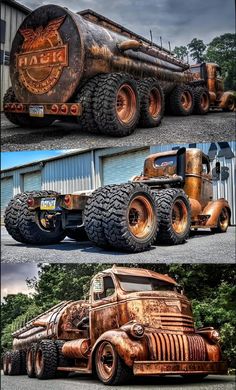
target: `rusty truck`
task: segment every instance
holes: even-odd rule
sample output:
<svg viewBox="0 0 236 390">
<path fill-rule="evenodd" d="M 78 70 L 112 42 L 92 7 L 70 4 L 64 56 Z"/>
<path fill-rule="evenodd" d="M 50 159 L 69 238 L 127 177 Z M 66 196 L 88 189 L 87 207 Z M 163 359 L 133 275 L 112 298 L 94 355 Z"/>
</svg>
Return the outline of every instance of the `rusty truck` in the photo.
<svg viewBox="0 0 236 390">
<path fill-rule="evenodd" d="M 67 9 L 56 5 L 46 5 L 35 10 L 23 21 L 14 38 L 10 55 L 10 73 L 12 86 L 6 93 L 4 99 L 4 112 L 8 119 L 14 124 L 26 127 L 42 127 L 51 125 L 57 118 L 76 122 L 79 128 L 91 132 L 107 134 L 114 136 L 128 136 L 137 126 L 146 127 L 154 127 L 160 124 L 164 112 L 165 100 L 169 109 L 176 115 L 190 115 L 193 111 L 199 114 L 205 114 L 213 101 L 225 109 L 234 110 L 234 98 L 231 92 L 219 95 L 217 88 L 219 82 L 215 79 L 215 91 L 202 73 L 197 77 L 189 65 L 178 59 L 168 50 L 91 10 L 74 13 Z M 212 81 L 212 74 L 207 77 Z M 214 91 L 217 96 L 213 99 Z"/>
<path fill-rule="evenodd" d="M 132 376 L 179 375 L 196 380 L 201 380 L 209 374 L 227 374 L 227 364 L 223 361 L 219 343 L 220 337 L 218 331 L 211 327 L 195 329 L 191 304 L 176 281 L 167 275 L 163 275 L 146 269 L 119 267 L 114 267 L 98 273 L 92 280 L 88 300 L 70 301 L 62 302 L 28 322 L 24 327 L 13 333 L 13 351 L 5 353 L 3 361 L 4 375 L 18 375 L 27 373 L 30 378 L 35 377 L 39 379 L 50 379 L 67 375 L 72 372 L 78 372 L 82 374 L 97 374 L 98 378 L 106 385 L 117 385 L 127 382 Z"/>
<path fill-rule="evenodd" d="M 103 186 L 95 190 L 81 191 L 63 195 L 53 191 L 27 192 L 16 195 L 9 203 L 5 212 L 5 225 L 8 232 L 15 240 L 23 243 L 37 245 L 54 244 L 63 240 L 66 236 L 79 240 L 88 239 L 97 245 L 104 248 L 113 248 L 129 252 L 139 252 L 147 250 L 156 242 L 171 245 L 184 243 L 187 239 L 191 229 L 210 229 L 214 232 L 226 232 L 230 223 L 231 211 L 228 201 L 223 198 L 213 200 L 213 188 L 209 157 L 198 148 L 183 148 L 154 154 L 147 157 L 144 163 L 143 174 L 133 177 L 131 181 L 127 183 Z M 217 170 L 221 169 L 218 161 Z"/>
</svg>

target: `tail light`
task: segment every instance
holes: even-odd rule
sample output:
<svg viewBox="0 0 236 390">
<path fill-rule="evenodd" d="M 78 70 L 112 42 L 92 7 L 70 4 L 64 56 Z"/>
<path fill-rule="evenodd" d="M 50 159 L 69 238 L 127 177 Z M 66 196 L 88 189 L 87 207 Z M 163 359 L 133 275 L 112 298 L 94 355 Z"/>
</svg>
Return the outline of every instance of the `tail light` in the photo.
<svg viewBox="0 0 236 390">
<path fill-rule="evenodd" d="M 64 199 L 64 203 L 67 207 L 70 206 L 71 202 L 71 196 L 69 195 L 65 195 Z"/>
<path fill-rule="evenodd" d="M 27 201 L 28 207 L 33 207 L 35 204 L 35 202 L 33 198 L 28 198 Z"/>
<path fill-rule="evenodd" d="M 78 115 L 78 112 L 79 110 L 77 105 L 72 105 L 70 109 L 71 114 L 74 115 Z"/>
<path fill-rule="evenodd" d="M 61 108 L 61 113 L 66 114 L 67 114 L 68 110 L 68 109 L 67 105 L 62 105 Z"/>
<path fill-rule="evenodd" d="M 56 114 L 57 112 L 58 114 L 59 109 L 58 105 L 54 104 L 53 104 L 51 108 L 51 111 Z"/>
</svg>

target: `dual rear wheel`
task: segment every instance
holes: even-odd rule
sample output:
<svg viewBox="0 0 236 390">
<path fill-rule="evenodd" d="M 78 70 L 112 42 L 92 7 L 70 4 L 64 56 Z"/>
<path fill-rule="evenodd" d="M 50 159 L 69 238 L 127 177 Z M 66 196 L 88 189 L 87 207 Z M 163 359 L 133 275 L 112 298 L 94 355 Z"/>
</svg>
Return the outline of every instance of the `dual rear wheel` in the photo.
<svg viewBox="0 0 236 390">
<path fill-rule="evenodd" d="M 100 75 L 95 77 L 86 83 L 79 93 L 76 101 L 81 103 L 83 107 L 82 116 L 78 118 L 78 123 L 87 131 L 115 136 L 126 136 L 132 133 L 137 126 L 148 127 L 153 127 L 159 125 L 163 116 L 164 108 L 164 101 L 162 89 L 156 79 L 148 78 L 138 82 L 133 77 L 128 74 L 122 73 L 112 73 L 108 75 Z"/>
<path fill-rule="evenodd" d="M 149 187 L 141 183 L 133 182 L 120 185 L 108 186 L 99 189 L 93 193 L 86 206 L 84 213 L 84 223 L 86 232 L 90 240 L 99 246 L 121 250 L 128 252 L 139 252 L 147 250 L 157 241 L 164 244 L 179 244 L 184 242 L 188 237 L 190 229 L 191 213 L 189 201 L 183 190 L 177 189 L 168 189 L 157 192 L 152 191 Z M 105 202 L 100 201 L 104 198 Z"/>
</svg>

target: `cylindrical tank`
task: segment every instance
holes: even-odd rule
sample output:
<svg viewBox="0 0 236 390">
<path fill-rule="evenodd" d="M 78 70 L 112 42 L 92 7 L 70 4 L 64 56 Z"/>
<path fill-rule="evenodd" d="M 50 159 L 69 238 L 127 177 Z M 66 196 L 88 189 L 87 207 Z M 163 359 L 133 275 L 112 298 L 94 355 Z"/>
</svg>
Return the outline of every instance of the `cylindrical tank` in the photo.
<svg viewBox="0 0 236 390">
<path fill-rule="evenodd" d="M 62 348 L 62 352 L 65 357 L 71 358 L 84 359 L 88 358 L 88 354 L 90 349 L 90 339 L 77 339 L 79 340 L 66 341 Z"/>
<path fill-rule="evenodd" d="M 52 5 L 47 5 L 39 8 L 26 17 L 17 32 L 12 45 L 10 60 L 10 72 L 12 84 L 17 98 L 20 102 L 29 103 L 47 103 L 71 101 L 78 90 L 88 79 L 98 74 L 114 72 L 127 72 L 138 78 L 148 76 L 157 77 L 161 82 L 164 89 L 168 89 L 179 83 L 186 82 L 192 78 L 187 65 L 176 59 L 167 51 L 107 19 L 91 11 L 86 11 L 76 14 L 63 7 Z"/>
<path fill-rule="evenodd" d="M 79 324 L 82 319 L 88 317 L 88 309 L 89 305 L 87 301 L 64 301 L 53 307 L 30 321 L 22 328 L 13 333 L 13 349 L 27 349 L 32 344 L 44 339 L 51 339 L 74 340 L 80 337 L 87 337 L 87 331 L 78 331 L 77 325 Z"/>
</svg>

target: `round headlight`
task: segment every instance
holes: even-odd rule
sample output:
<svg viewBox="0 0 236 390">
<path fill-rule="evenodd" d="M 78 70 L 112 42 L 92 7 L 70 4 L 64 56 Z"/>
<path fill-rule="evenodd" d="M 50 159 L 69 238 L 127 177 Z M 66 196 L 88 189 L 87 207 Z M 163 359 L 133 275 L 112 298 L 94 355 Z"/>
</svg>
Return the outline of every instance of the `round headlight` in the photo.
<svg viewBox="0 0 236 390">
<path fill-rule="evenodd" d="M 133 336 L 138 337 L 142 337 L 144 334 L 144 327 L 140 324 L 134 324 L 133 326 L 132 324 L 131 332 Z"/>
</svg>

